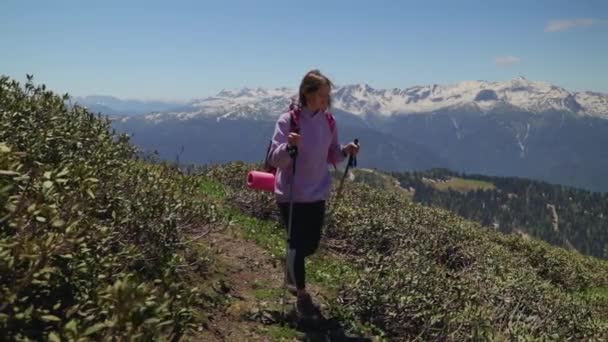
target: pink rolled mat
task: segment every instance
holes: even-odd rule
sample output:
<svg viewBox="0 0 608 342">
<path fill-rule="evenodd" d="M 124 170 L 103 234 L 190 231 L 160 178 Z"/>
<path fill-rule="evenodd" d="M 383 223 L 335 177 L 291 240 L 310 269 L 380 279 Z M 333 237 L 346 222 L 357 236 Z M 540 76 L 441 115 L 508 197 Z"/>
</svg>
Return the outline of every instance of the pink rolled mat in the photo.
<svg viewBox="0 0 608 342">
<path fill-rule="evenodd" d="M 274 192 L 275 184 L 275 178 L 274 174 L 265 172 L 255 171 L 250 171 L 247 176 L 247 186 L 251 189 L 266 191 Z"/>
</svg>

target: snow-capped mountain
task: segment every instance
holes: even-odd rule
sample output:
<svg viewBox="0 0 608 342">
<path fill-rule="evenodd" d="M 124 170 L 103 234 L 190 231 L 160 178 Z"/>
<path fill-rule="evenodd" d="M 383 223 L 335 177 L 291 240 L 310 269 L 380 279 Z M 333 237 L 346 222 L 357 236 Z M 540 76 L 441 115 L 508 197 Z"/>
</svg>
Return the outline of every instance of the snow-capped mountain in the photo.
<svg viewBox="0 0 608 342">
<path fill-rule="evenodd" d="M 543 82 L 536 82 L 519 77 L 505 82 L 466 81 L 450 85 L 436 85 L 416 86 L 404 89 L 376 89 L 366 84 L 347 85 L 336 87 L 332 94 L 333 108 L 360 116 L 378 116 L 389 117 L 408 114 L 427 113 L 449 109 L 465 108 L 469 111 L 485 113 L 505 106 L 527 112 L 536 113 L 563 111 L 583 116 L 590 116 L 608 119 L 608 95 L 594 92 L 574 92 Z M 253 89 L 245 88 L 238 90 L 223 90 L 215 96 L 192 101 L 178 111 L 152 113 L 145 116 L 151 120 L 157 122 L 170 118 L 185 120 L 198 117 L 213 118 L 218 120 L 229 119 L 243 119 L 272 120 L 287 108 L 291 100 L 296 94 L 296 90 L 288 88 L 268 89 L 257 88 Z"/>
<path fill-rule="evenodd" d="M 583 112 L 588 115 L 596 117 L 604 118 L 608 118 L 608 94 L 603 94 L 595 92 L 580 92 L 575 94 L 575 99 L 583 108 Z"/>
<path fill-rule="evenodd" d="M 583 115 L 598 116 L 608 118 L 608 95 L 604 94 L 587 92 L 581 93 L 570 92 L 562 88 L 543 82 L 530 81 L 522 77 L 503 82 L 467 81 L 451 85 L 432 85 L 411 87 L 403 90 L 399 89 L 376 89 L 364 84 L 346 86 L 336 89 L 334 96 L 335 107 L 356 114 L 374 114 L 388 116 L 403 114 L 422 113 L 430 113 L 435 111 L 461 107 L 472 108 L 485 112 L 506 105 L 528 112 L 537 113 L 552 111 L 565 111 Z"/>
<path fill-rule="evenodd" d="M 167 112 L 157 112 L 146 115 L 147 119 L 157 122 L 170 118 L 181 120 L 186 120 L 199 117 L 210 118 L 214 118 L 219 121 L 226 119 L 247 119 L 264 120 L 273 119 L 288 107 L 292 97 L 296 95 L 296 92 L 288 88 L 266 89 L 258 88 L 252 89 L 248 88 L 244 88 L 239 90 L 223 90 L 215 96 L 191 101 L 185 106 L 175 111 Z"/>
</svg>

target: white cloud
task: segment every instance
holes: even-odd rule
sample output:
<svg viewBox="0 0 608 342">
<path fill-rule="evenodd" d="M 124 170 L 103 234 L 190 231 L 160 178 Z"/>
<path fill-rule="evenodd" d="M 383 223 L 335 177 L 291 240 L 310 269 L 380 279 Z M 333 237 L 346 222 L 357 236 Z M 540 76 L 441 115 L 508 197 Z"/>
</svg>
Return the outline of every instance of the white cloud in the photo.
<svg viewBox="0 0 608 342">
<path fill-rule="evenodd" d="M 513 56 L 499 56 L 494 59 L 494 63 L 499 66 L 510 66 L 516 64 L 518 64 L 521 60 L 521 58 Z"/>
<path fill-rule="evenodd" d="M 578 19 L 554 20 L 550 21 L 546 26 L 544 30 L 546 32 L 555 32 L 568 30 L 576 27 L 583 26 L 589 26 L 604 23 L 608 21 L 589 18 L 580 18 Z"/>
</svg>

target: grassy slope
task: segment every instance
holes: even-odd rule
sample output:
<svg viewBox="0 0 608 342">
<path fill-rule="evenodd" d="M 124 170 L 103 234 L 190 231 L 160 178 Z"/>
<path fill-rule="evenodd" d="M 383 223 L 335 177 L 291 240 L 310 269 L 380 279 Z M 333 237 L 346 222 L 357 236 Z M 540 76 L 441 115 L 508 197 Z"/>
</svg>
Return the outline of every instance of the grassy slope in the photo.
<svg viewBox="0 0 608 342">
<path fill-rule="evenodd" d="M 437 189 L 443 191 L 447 191 L 449 188 L 455 191 L 464 192 L 479 190 L 492 190 L 496 188 L 493 184 L 488 182 L 470 179 L 465 179 L 457 177 L 451 177 L 445 181 L 437 181 L 433 182 L 429 181 L 426 181 L 427 184 L 430 184 Z"/>
<path fill-rule="evenodd" d="M 413 203 L 398 193 L 382 193 L 364 185 L 348 183 L 346 200 L 336 211 L 329 214 L 325 245 L 351 273 L 355 280 L 346 278 L 326 267 L 324 273 L 336 291 L 333 308 L 344 318 L 374 326 L 390 336 L 458 339 L 527 336 L 538 338 L 597 338 L 606 336 L 606 305 L 605 290 L 608 286 L 608 267 L 606 262 L 574 254 L 535 240 L 527 241 L 517 237 L 497 234 L 442 210 L 424 207 Z M 220 183 L 231 192 L 227 199 L 243 214 L 272 222 L 273 203 L 271 197 L 244 189 L 242 181 L 247 170 L 255 166 L 237 163 L 216 168 L 208 172 L 208 178 Z M 273 242 L 265 241 L 278 229 L 273 222 L 258 238 L 261 244 L 282 254 L 282 238 Z"/>
</svg>

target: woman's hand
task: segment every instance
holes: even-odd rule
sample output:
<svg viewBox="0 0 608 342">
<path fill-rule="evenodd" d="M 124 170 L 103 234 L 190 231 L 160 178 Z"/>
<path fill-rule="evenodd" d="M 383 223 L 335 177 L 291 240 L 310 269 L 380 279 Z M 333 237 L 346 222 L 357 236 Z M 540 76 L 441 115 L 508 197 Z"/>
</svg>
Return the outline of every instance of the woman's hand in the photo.
<svg viewBox="0 0 608 342">
<path fill-rule="evenodd" d="M 356 156 L 358 154 L 359 148 L 358 144 L 356 144 L 353 142 L 352 142 L 344 146 L 342 150 L 345 155 L 352 155 Z"/>
<path fill-rule="evenodd" d="M 301 137 L 299 134 L 291 132 L 288 136 L 288 146 L 293 147 L 298 147 L 300 143 Z"/>
</svg>

